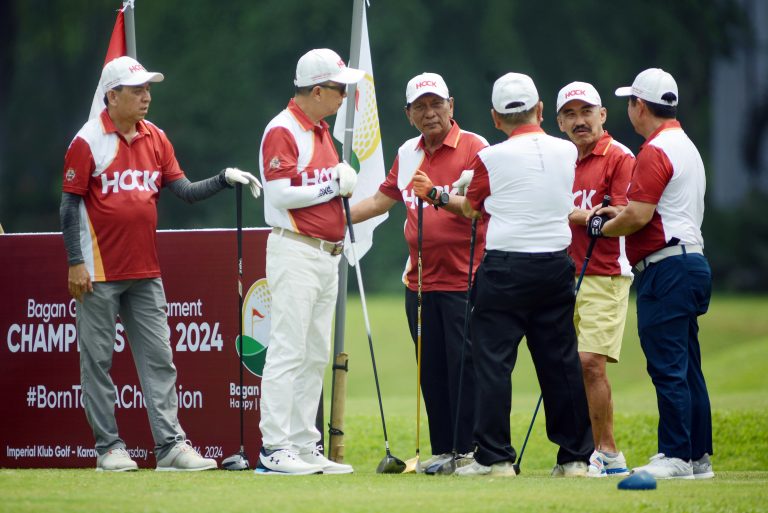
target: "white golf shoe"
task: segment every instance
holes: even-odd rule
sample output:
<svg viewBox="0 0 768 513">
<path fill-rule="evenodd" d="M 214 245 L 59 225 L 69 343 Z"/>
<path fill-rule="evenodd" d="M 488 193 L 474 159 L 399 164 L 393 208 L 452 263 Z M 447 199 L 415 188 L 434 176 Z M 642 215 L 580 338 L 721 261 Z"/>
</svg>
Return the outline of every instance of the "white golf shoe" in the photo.
<svg viewBox="0 0 768 513">
<path fill-rule="evenodd" d="M 556 464 L 553 469 L 551 475 L 553 477 L 563 477 L 567 478 L 578 477 L 586 477 L 588 468 L 587 463 L 580 461 L 574 461 L 561 464 Z"/>
<path fill-rule="evenodd" d="M 262 447 L 254 473 L 257 475 L 300 475 L 323 474 L 323 467 L 319 465 L 308 463 L 301 459 L 297 451 L 290 449 L 280 449 L 268 450 Z"/>
<path fill-rule="evenodd" d="M 643 471 L 647 472 L 656 479 L 694 479 L 693 467 L 690 461 L 686 461 L 679 458 L 667 457 L 662 453 L 658 453 L 652 457 L 647 465 L 632 469 L 632 473 Z"/>
<path fill-rule="evenodd" d="M 611 476 L 624 476 L 629 474 L 625 458 L 622 452 L 619 452 L 617 456 L 613 457 L 608 456 L 601 451 L 595 450 L 590 457 L 587 473 L 587 477 L 595 478 L 599 478 Z"/>
<path fill-rule="evenodd" d="M 177 441 L 175 446 L 164 456 L 157 461 L 156 471 L 195 471 L 212 470 L 217 468 L 217 462 L 213 459 L 202 457 L 192 445 L 189 440 Z"/>
<path fill-rule="evenodd" d="M 134 471 L 138 469 L 137 463 L 131 459 L 127 451 L 123 448 L 115 448 L 97 457 L 96 471 L 121 472 L 130 471 Z"/>
<path fill-rule="evenodd" d="M 692 462 L 692 466 L 693 474 L 695 479 L 707 479 L 712 478 L 715 476 L 708 452 L 706 453 L 700 458 Z"/>
<path fill-rule="evenodd" d="M 299 452 L 299 458 L 304 462 L 311 465 L 317 465 L 321 467 L 323 474 L 348 474 L 353 473 L 354 469 L 351 465 L 335 462 L 326 458 L 319 449 L 315 448 L 313 450 L 306 452 L 303 451 Z"/>
<path fill-rule="evenodd" d="M 456 469 L 453 474 L 454 475 L 465 477 L 482 476 L 505 477 L 515 477 L 516 473 L 512 462 L 507 461 L 495 463 L 490 466 L 482 465 L 475 460 L 470 464 Z"/>
</svg>

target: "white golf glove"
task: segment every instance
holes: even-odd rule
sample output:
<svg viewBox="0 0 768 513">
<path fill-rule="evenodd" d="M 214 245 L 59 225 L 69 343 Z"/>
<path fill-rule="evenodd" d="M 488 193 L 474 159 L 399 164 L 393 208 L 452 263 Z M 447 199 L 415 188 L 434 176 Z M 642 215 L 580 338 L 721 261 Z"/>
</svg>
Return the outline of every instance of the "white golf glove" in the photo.
<svg viewBox="0 0 768 513">
<path fill-rule="evenodd" d="M 333 177 L 339 181 L 339 195 L 343 197 L 350 197 L 356 185 L 357 179 L 357 173 L 350 165 L 345 162 L 342 162 L 333 168 Z"/>
<path fill-rule="evenodd" d="M 237 168 L 226 168 L 224 173 L 225 179 L 229 185 L 235 185 L 236 182 L 248 186 L 253 197 L 257 199 L 260 197 L 262 186 L 259 180 L 254 175 L 249 172 L 243 171 Z"/>
<path fill-rule="evenodd" d="M 467 188 L 470 184 L 474 174 L 474 170 L 463 170 L 458 180 L 452 183 L 452 187 L 457 188 L 458 190 L 457 195 L 464 196 Z"/>
</svg>

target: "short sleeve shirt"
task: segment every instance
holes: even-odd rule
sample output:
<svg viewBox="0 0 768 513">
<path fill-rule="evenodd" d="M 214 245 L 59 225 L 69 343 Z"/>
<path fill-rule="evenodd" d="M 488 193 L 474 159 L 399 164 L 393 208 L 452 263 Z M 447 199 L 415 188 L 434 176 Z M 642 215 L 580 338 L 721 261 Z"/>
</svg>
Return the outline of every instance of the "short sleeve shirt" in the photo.
<svg viewBox="0 0 768 513">
<path fill-rule="evenodd" d="M 573 192 L 575 207 L 588 210 L 601 204 L 603 198 L 607 193 L 611 198 L 611 205 L 627 205 L 626 194 L 635 160 L 631 151 L 605 132 L 591 153 L 577 162 Z M 598 239 L 585 274 L 609 276 L 618 275 L 631 276 L 631 269 L 626 254 L 624 237 Z M 568 252 L 574 261 L 577 271 L 582 268 L 587 249 L 591 240 L 584 226 L 571 223 L 572 241 Z"/>
<path fill-rule="evenodd" d="M 144 120 L 137 123 L 137 134 L 130 143 L 120 134 L 105 109 L 99 116 L 87 122 L 72 141 L 65 156 L 62 191 L 84 197 L 79 210 L 80 245 L 86 267 L 94 282 L 160 277 L 160 269 L 156 245 L 157 206 L 160 190 L 164 185 L 184 177 L 175 156 L 174 149 L 163 131 L 149 121 Z"/>
<path fill-rule="evenodd" d="M 413 190 L 412 178 L 417 169 L 425 172 L 436 187 L 450 193 L 456 193 L 452 186 L 464 170 L 470 169 L 477 152 L 489 144 L 484 138 L 471 132 L 461 130 L 456 122 L 452 120 L 452 126 L 441 146 L 430 155 L 424 149 L 423 135 L 407 141 L 398 149 L 398 153 L 387 177 L 378 190 L 395 201 L 402 201 L 406 207 L 405 237 L 409 248 L 409 255 L 402 280 L 409 289 L 416 290 L 418 281 L 417 256 L 418 222 L 418 202 Z M 425 204 L 423 210 L 422 262 L 422 291 L 466 291 L 471 231 L 471 220 Z M 482 219 L 478 221 L 473 267 L 476 269 L 480 262 L 485 243 L 486 220 Z"/>
<path fill-rule="evenodd" d="M 668 245 L 677 243 L 703 245 L 701 230 L 704 212 L 704 198 L 706 182 L 704 165 L 697 148 L 684 132 L 679 122 L 675 120 L 669 120 L 662 124 L 643 144 L 637 158 L 627 196 L 628 200 L 656 204 L 656 209 L 649 223 L 636 233 L 627 236 L 626 247 L 630 264 L 634 265 L 642 259 Z"/>
<path fill-rule="evenodd" d="M 485 249 L 512 252 L 539 253 L 565 250 L 571 242 L 571 233 L 567 217 L 572 210 L 574 173 L 578 150 L 571 142 L 549 136 L 537 125 L 522 125 L 512 132 L 507 140 L 480 151 L 473 165 L 474 177 L 467 191 L 467 199 L 474 210 L 479 211 L 485 210 L 490 216 Z"/>
<path fill-rule="evenodd" d="M 265 182 L 278 179 L 290 179 L 290 186 L 305 186 L 328 182 L 332 180 L 331 169 L 339 163 L 338 155 L 326 122 L 322 120 L 317 123 L 312 122 L 292 98 L 286 108 L 267 125 L 261 144 L 259 161 L 262 178 Z M 343 240 L 345 235 L 345 221 L 342 200 L 337 195 L 326 202 L 302 208 L 288 209 L 277 208 L 268 201 L 264 201 L 265 220 L 269 226 L 282 228 L 313 237 L 334 242 Z"/>
</svg>

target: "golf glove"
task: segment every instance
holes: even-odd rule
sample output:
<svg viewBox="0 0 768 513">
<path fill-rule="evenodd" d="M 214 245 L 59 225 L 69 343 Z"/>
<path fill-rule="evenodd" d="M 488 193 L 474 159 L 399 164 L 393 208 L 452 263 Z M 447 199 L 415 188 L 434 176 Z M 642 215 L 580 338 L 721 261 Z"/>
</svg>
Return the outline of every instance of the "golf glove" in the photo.
<svg viewBox="0 0 768 513">
<path fill-rule="evenodd" d="M 254 175 L 249 172 L 243 171 L 237 168 L 226 168 L 224 171 L 224 176 L 227 183 L 232 187 L 236 182 L 248 186 L 252 195 L 256 200 L 260 197 L 262 186 L 259 180 Z"/>
<path fill-rule="evenodd" d="M 345 162 L 342 162 L 333 168 L 333 177 L 339 181 L 339 195 L 343 197 L 349 197 L 351 196 L 357 181 L 357 173 L 350 165 Z"/>
<path fill-rule="evenodd" d="M 452 187 L 457 188 L 458 190 L 457 194 L 461 196 L 465 196 L 466 190 L 470 184 L 474 174 L 474 170 L 464 170 L 457 181 L 453 182 Z"/>
<path fill-rule="evenodd" d="M 589 221 L 587 227 L 587 231 L 590 237 L 595 238 L 604 237 L 602 230 L 603 226 L 609 219 L 609 217 L 604 215 L 594 215 Z"/>
</svg>

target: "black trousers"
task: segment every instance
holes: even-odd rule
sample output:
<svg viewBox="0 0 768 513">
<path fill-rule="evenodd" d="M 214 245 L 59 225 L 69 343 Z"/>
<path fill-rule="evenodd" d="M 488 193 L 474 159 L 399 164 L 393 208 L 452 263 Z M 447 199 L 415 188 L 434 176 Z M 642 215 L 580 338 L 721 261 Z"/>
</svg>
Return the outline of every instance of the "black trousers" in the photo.
<svg viewBox="0 0 768 513">
<path fill-rule="evenodd" d="M 511 379 L 522 337 L 526 336 L 542 393 L 548 438 L 560 447 L 557 456 L 558 465 L 573 461 L 587 461 L 594 447 L 573 321 L 574 303 L 573 282 L 574 264 L 565 251 L 553 253 L 511 253 L 491 250 L 487 252 L 476 274 L 474 307 L 471 319 L 471 328 L 477 391 L 475 437 L 478 448 L 474 458 L 483 465 L 516 460 L 516 453 L 510 441 Z"/>
<path fill-rule="evenodd" d="M 437 291 L 422 293 L 422 337 L 421 388 L 427 413 L 432 454 L 451 453 L 453 444 L 456 409 L 460 402 L 460 415 L 458 428 L 457 451 L 462 454 L 471 451 L 473 447 L 474 404 L 475 390 L 471 343 L 467 340 L 461 395 L 459 399 L 459 376 L 466 304 L 466 292 L 444 292 Z M 410 332 L 415 345 L 417 340 L 417 293 L 406 288 L 405 305 Z"/>
</svg>

